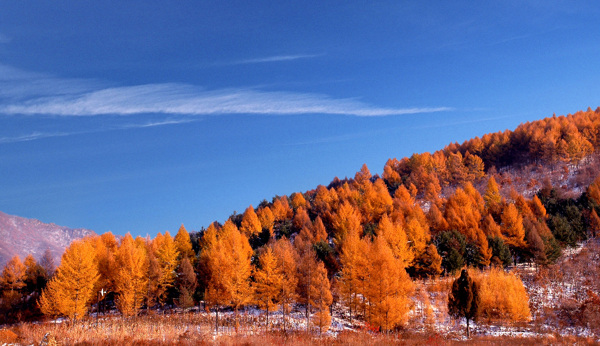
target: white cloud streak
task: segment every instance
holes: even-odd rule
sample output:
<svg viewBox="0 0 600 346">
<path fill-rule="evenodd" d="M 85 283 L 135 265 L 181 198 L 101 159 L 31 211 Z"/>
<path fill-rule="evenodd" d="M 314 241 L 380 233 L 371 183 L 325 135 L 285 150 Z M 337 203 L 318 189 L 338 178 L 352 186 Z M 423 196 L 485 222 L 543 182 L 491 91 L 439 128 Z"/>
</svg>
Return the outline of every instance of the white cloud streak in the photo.
<svg viewBox="0 0 600 346">
<path fill-rule="evenodd" d="M 255 64 L 259 63 L 278 62 L 290 61 L 302 59 L 306 59 L 313 58 L 321 56 L 321 54 L 302 54 L 298 55 L 281 55 L 261 58 L 242 60 L 232 63 L 233 65 L 242 64 Z"/>
<path fill-rule="evenodd" d="M 452 110 L 446 107 L 383 108 L 369 105 L 354 99 L 337 99 L 318 94 L 271 91 L 264 91 L 253 89 L 225 89 L 208 91 L 198 87 L 181 84 L 150 84 L 133 86 L 108 88 L 88 92 L 38 97 L 29 100 L 0 105 L 0 113 L 33 115 L 37 114 L 67 116 L 89 116 L 109 114 L 118 115 L 128 115 L 148 113 L 178 115 L 260 114 L 269 115 L 331 114 L 362 116 L 383 116 L 438 112 Z"/>
<path fill-rule="evenodd" d="M 200 119 L 185 118 L 183 119 L 168 119 L 160 121 L 153 121 L 140 123 L 136 123 L 112 126 L 113 127 L 102 128 L 91 130 L 87 130 L 67 132 L 43 132 L 35 131 L 29 134 L 14 136 L 10 136 L 0 137 L 0 144 L 11 143 L 24 142 L 47 138 L 62 137 L 80 135 L 122 130 L 145 128 L 170 125 L 175 125 L 189 123 L 198 121 Z"/>
</svg>

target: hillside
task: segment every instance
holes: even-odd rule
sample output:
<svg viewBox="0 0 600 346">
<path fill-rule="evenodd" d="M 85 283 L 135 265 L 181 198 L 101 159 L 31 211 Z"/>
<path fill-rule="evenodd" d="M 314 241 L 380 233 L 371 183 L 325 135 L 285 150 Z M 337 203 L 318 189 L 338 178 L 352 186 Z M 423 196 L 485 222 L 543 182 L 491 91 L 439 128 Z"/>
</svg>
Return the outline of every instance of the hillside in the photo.
<svg viewBox="0 0 600 346">
<path fill-rule="evenodd" d="M 28 254 L 32 254 L 36 259 L 40 258 L 46 249 L 50 250 L 57 265 L 60 263 L 60 258 L 65 249 L 74 240 L 78 239 L 91 235 L 96 235 L 93 231 L 85 229 L 72 229 L 67 227 L 56 225 L 52 223 L 48 224 L 35 219 L 29 219 L 17 216 L 10 215 L 0 212 L 0 265 L 4 266 L 13 256 L 18 255 L 24 259 Z"/>
<path fill-rule="evenodd" d="M 372 174 L 365 164 L 353 178 L 335 179 L 327 186 L 277 197 L 228 218 L 224 223 L 214 222 L 199 232 L 188 233 L 183 224 L 175 236 L 166 232 L 151 239 L 127 235 L 119 239 L 109 233 L 72 243 L 64 254 L 65 263 L 47 284 L 36 285 L 36 275 L 24 275 L 21 281 L 11 279 L 20 266 L 5 266 L 6 322 L 19 320 L 23 311 L 31 311 L 31 320 L 41 315 L 77 319 L 89 312 L 113 306 L 112 314 L 134 317 L 145 312 L 138 322 L 169 324 L 166 320 L 153 317 L 155 311 L 191 311 L 180 318 L 196 320 L 195 336 L 201 339 L 211 335 L 255 335 L 257 325 L 275 331 L 331 336 L 362 332 L 386 337 L 390 335 L 422 338 L 433 331 L 443 338 L 462 339 L 464 311 L 451 304 L 458 275 L 478 293 L 463 294 L 477 299 L 473 330 L 477 337 L 558 338 L 589 338 L 597 343 L 600 300 L 597 296 L 600 222 L 600 109 L 523 124 L 513 131 L 500 132 L 449 146 L 432 154 L 424 153 L 387 161 L 382 175 Z M 36 264 L 31 261 L 21 272 L 33 272 Z M 102 324 L 124 323 L 107 317 Z M 40 296 L 39 309 L 29 297 Z M 79 284 L 74 286 L 70 276 L 77 276 Z M 96 292 L 110 292 L 101 299 Z M 88 292 L 83 302 L 79 292 Z M 553 325 L 562 327 L 554 333 Z"/>
</svg>

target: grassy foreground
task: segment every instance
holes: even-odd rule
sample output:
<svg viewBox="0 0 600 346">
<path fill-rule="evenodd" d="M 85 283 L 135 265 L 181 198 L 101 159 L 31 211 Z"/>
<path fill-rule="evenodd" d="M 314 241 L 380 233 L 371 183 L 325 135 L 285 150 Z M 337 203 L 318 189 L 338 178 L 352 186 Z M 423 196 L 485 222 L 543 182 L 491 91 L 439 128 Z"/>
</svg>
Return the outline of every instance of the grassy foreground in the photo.
<svg viewBox="0 0 600 346">
<path fill-rule="evenodd" d="M 376 345 L 403 344 L 413 345 L 482 344 L 520 344 L 528 345 L 551 344 L 594 344 L 593 339 L 571 336 L 549 335 L 541 337 L 483 336 L 475 336 L 468 341 L 460 334 L 417 333 L 409 330 L 388 334 L 383 334 L 361 331 L 347 331 L 321 336 L 299 332 L 269 332 L 249 326 L 244 327 L 244 332 L 236 333 L 232 330 L 225 330 L 216 335 L 207 315 L 197 314 L 175 314 L 173 315 L 149 315 L 126 319 L 115 316 L 99 320 L 89 319 L 75 323 L 25 323 L 6 328 L 0 330 L 0 344 L 29 345 L 202 345 L 206 344 L 229 345 Z"/>
</svg>

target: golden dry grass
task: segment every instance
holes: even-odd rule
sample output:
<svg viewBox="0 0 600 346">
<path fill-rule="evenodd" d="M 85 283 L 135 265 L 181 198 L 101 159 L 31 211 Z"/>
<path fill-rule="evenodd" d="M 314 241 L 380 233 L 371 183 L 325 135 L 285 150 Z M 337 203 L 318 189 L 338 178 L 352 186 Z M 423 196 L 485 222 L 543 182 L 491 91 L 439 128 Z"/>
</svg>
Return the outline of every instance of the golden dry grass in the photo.
<svg viewBox="0 0 600 346">
<path fill-rule="evenodd" d="M 444 335 L 436 333 L 418 333 L 407 330 L 389 334 L 369 333 L 362 331 L 345 331 L 333 336 L 320 337 L 300 332 L 285 333 L 281 332 L 237 334 L 233 333 L 214 335 L 206 316 L 199 315 L 151 315 L 125 319 L 116 316 L 103 319 L 96 327 L 96 321 L 91 319 L 74 323 L 42 323 L 38 324 L 26 323 L 7 329 L 0 330 L 0 337 L 7 336 L 11 339 L 1 339 L 0 342 L 9 342 L 24 345 L 39 345 L 45 335 L 49 334 L 60 345 L 237 345 L 255 345 L 259 346 L 274 345 L 386 345 L 398 344 L 407 345 L 504 344 L 542 345 L 553 344 L 593 344 L 594 340 L 570 336 L 566 337 L 551 335 L 540 337 L 524 338 L 504 336 L 476 336 L 470 340 L 465 340 L 462 335 Z"/>
</svg>

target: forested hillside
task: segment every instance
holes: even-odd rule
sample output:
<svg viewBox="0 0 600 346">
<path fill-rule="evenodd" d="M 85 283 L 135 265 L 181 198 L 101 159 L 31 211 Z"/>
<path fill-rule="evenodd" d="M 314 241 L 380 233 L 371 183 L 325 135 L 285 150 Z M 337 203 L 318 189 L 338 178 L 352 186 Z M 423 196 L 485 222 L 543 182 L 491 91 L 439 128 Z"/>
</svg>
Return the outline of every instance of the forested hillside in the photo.
<svg viewBox="0 0 600 346">
<path fill-rule="evenodd" d="M 23 264 L 16 256 L 5 268 L 0 279 L 3 288 L 2 305 L 6 322 L 42 316 L 63 316 L 76 320 L 102 308 L 113 307 L 125 316 L 139 315 L 140 311 L 170 307 L 188 308 L 201 304 L 203 310 L 214 313 L 213 325 L 238 327 L 248 306 L 258 307 L 267 318 L 265 328 L 298 330 L 298 325 L 288 324 L 289 315 L 300 308 L 306 318 L 304 328 L 318 334 L 326 332 L 336 314 L 350 329 L 363 328 L 384 332 L 410 328 L 417 314 L 426 314 L 433 325 L 453 311 L 428 310 L 420 305 L 428 282 L 451 282 L 466 266 L 479 288 L 479 305 L 474 317 L 492 323 L 528 323 L 532 318 L 529 296 L 520 277 L 511 270 L 525 263 L 539 270 L 554 265 L 563 251 L 597 236 L 600 229 L 600 154 L 600 108 L 565 116 L 557 116 L 521 125 L 514 130 L 483 135 L 460 144 L 454 143 L 434 153 L 415 154 L 408 158 L 387 160 L 381 175 L 373 175 L 365 164 L 353 178 L 335 179 L 327 186 L 266 200 L 222 222 L 215 222 L 198 232 L 188 233 L 182 224 L 174 238 L 167 232 L 152 239 L 125 237 L 119 241 L 110 233 L 74 242 L 67 250 L 54 277 L 30 258 Z M 583 326 L 595 321 L 597 313 L 578 316 Z M 599 311 L 597 295 L 590 297 L 588 311 Z M 269 315 L 276 311 L 281 315 L 276 326 L 269 322 Z M 441 307 L 449 303 L 445 294 Z M 227 319 L 218 319 L 228 311 Z"/>
</svg>

